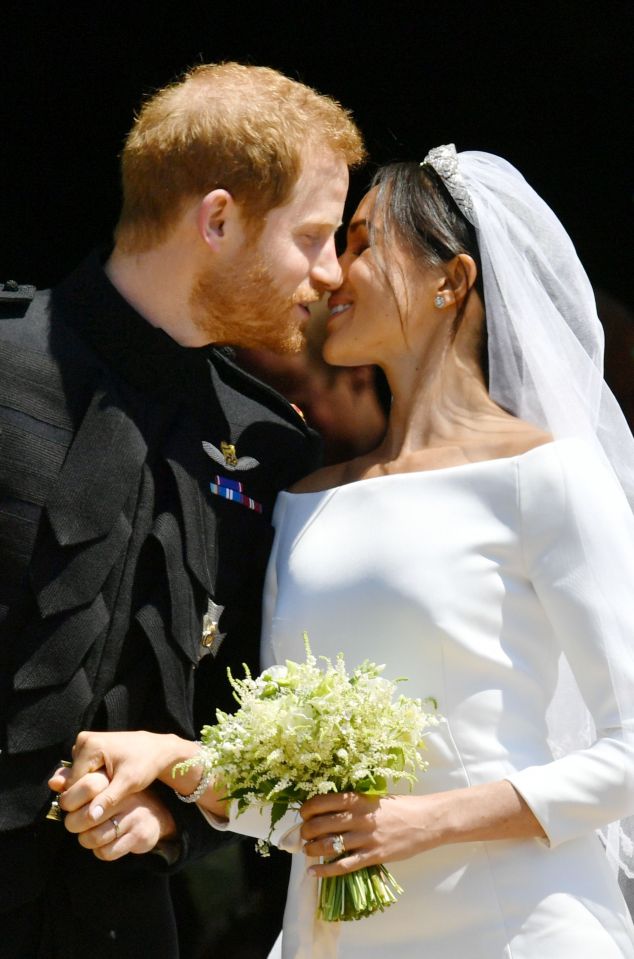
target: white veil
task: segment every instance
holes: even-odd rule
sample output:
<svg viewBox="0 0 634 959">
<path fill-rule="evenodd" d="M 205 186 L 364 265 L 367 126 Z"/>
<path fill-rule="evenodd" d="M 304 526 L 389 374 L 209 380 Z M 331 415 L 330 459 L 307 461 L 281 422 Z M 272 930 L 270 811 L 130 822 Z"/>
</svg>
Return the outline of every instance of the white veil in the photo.
<svg viewBox="0 0 634 959">
<path fill-rule="evenodd" d="M 593 447 L 619 483 L 614 495 L 625 495 L 634 510 L 634 439 L 621 410 L 603 378 L 603 334 L 591 285 L 570 239 L 557 217 L 512 165 L 497 156 L 479 152 L 457 153 L 452 144 L 432 149 L 423 162 L 435 168 L 462 213 L 475 227 L 480 253 L 488 335 L 490 396 L 505 409 L 551 433 L 556 438 L 579 437 Z M 559 686 L 548 717 L 554 751 L 561 753 L 592 740 L 595 730 L 566 660 L 561 660 Z M 603 834 L 608 856 L 624 877 L 634 880 L 634 820 L 630 819 L 608 826 Z M 622 657 L 634 657 L 634 643 L 622 646 Z M 616 691 L 624 705 L 632 690 L 617 687 Z"/>
</svg>

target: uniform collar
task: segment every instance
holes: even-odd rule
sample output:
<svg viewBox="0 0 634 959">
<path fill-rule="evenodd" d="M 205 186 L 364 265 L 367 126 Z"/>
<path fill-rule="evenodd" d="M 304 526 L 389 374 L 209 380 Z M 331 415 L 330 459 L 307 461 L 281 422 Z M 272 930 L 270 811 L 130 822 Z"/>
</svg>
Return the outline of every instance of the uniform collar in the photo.
<svg viewBox="0 0 634 959">
<path fill-rule="evenodd" d="M 134 388 L 150 393 L 186 393 L 190 395 L 199 388 L 209 388 L 208 361 L 214 353 L 213 347 L 207 346 L 194 348 L 181 346 L 160 328 L 153 326 L 126 301 L 109 280 L 103 268 L 104 258 L 95 250 L 78 268 L 53 291 L 53 307 L 63 310 L 64 319 L 96 352 L 104 362 Z"/>
</svg>

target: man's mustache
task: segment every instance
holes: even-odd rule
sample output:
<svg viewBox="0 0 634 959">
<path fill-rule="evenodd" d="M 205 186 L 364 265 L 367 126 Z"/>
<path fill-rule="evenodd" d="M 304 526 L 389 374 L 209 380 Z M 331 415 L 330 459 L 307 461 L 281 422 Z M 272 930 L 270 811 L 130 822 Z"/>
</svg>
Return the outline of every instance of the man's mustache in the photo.
<svg viewBox="0 0 634 959">
<path fill-rule="evenodd" d="M 299 304 L 307 306 L 321 301 L 324 295 L 315 291 L 311 291 L 304 294 L 298 291 L 294 294 L 291 301 L 293 305 Z"/>
</svg>

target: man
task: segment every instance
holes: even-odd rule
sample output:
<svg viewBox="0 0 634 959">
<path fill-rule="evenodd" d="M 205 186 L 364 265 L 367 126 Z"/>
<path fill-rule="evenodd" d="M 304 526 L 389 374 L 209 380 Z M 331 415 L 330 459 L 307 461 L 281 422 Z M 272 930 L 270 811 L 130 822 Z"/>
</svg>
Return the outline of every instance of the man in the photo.
<svg viewBox="0 0 634 959">
<path fill-rule="evenodd" d="M 175 956 L 175 933 L 164 871 L 218 840 L 192 805 L 179 804 L 170 790 L 147 792 L 113 814 L 110 840 L 93 854 L 45 816 L 52 800 L 45 781 L 83 728 L 172 730 L 191 737 L 221 702 L 226 664 L 257 660 L 259 593 L 272 534 L 270 519 L 275 493 L 315 465 L 313 436 L 286 402 L 241 371 L 217 347 L 222 344 L 290 350 L 299 348 L 309 303 L 340 283 L 334 243 L 347 188 L 347 167 L 362 159 L 361 137 L 346 112 L 335 102 L 269 69 L 228 64 L 199 67 L 146 101 L 126 142 L 122 158 L 123 206 L 113 249 L 104 261 L 95 253 L 55 290 L 39 294 L 11 283 L 0 292 L 0 754 L 1 957 Z"/>
</svg>

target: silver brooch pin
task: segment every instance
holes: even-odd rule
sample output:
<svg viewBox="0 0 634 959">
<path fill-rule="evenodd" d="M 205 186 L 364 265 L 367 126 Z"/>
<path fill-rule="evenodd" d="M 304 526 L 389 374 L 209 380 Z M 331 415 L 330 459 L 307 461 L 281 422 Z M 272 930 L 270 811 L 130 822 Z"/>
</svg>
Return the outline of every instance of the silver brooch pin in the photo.
<svg viewBox="0 0 634 959">
<path fill-rule="evenodd" d="M 252 469 L 260 465 L 255 458 L 247 456 L 237 457 L 235 445 L 222 441 L 219 449 L 209 442 L 203 440 L 202 445 L 207 455 L 218 464 L 231 471 L 240 470 L 242 471 Z"/>
<path fill-rule="evenodd" d="M 224 606 L 219 605 L 209 598 L 208 601 L 207 611 L 203 617 L 202 626 L 200 659 L 209 654 L 216 656 L 223 640 L 226 634 L 219 631 L 219 624 L 220 618 L 224 610 Z"/>
</svg>

